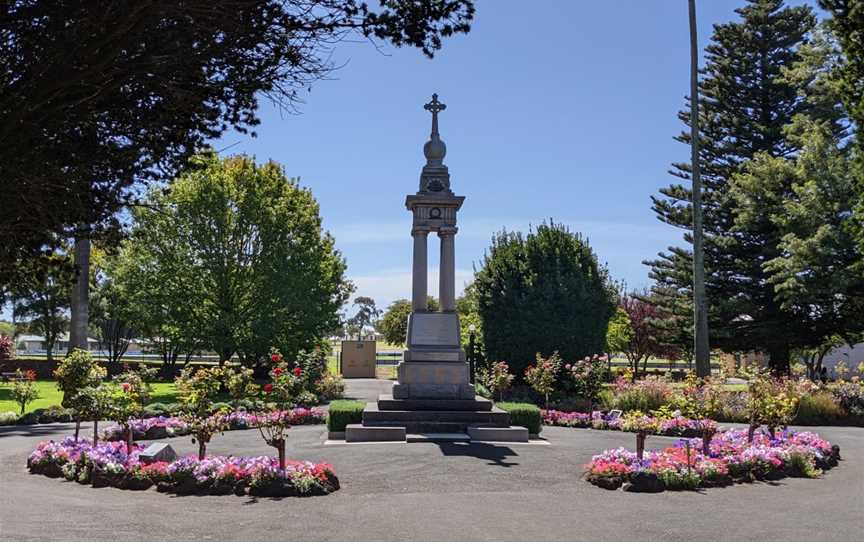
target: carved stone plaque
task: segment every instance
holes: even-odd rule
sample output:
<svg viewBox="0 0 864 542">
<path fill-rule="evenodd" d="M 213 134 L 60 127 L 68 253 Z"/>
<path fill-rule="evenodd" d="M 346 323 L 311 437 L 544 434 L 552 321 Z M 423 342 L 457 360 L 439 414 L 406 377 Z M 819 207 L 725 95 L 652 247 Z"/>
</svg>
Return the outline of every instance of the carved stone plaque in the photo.
<svg viewBox="0 0 864 542">
<path fill-rule="evenodd" d="M 413 345 L 454 347 L 459 345 L 459 326 L 458 317 L 453 313 L 413 313 L 409 325 L 409 347 Z"/>
</svg>

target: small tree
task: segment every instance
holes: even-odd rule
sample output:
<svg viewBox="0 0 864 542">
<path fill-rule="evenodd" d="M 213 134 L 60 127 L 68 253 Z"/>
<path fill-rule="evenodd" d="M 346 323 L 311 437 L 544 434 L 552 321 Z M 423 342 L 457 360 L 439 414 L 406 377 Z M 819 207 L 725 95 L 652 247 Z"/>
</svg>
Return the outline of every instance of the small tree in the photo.
<svg viewBox="0 0 864 542">
<path fill-rule="evenodd" d="M 35 385 L 36 373 L 31 370 L 23 371 L 16 369 L 16 379 L 13 384 L 12 393 L 13 398 L 20 407 L 20 412 L 22 416 L 25 412 L 27 405 L 40 397 L 39 392 Z"/>
<path fill-rule="evenodd" d="M 786 426 L 794 419 L 800 402 L 801 392 L 796 381 L 786 378 L 774 378 L 764 370 L 757 370 L 750 379 L 748 387 L 749 393 L 748 407 L 749 415 L 749 421 L 748 442 L 752 442 L 755 430 L 761 425 L 766 425 L 773 439 L 777 427 Z"/>
<path fill-rule="evenodd" d="M 150 389 L 145 380 L 146 373 L 127 369 L 126 371 L 116 376 L 111 384 L 101 391 L 107 395 L 108 401 L 107 413 L 109 418 L 120 425 L 126 438 L 127 453 L 131 453 L 133 444 L 133 434 L 131 426 L 132 420 L 139 417 L 144 405 L 149 399 Z"/>
<path fill-rule="evenodd" d="M 96 446 L 98 442 L 98 428 L 99 420 L 110 416 L 111 411 L 113 394 L 115 391 L 115 384 L 103 382 L 97 386 L 90 386 L 80 389 L 75 397 L 75 408 L 77 416 L 82 420 L 93 420 L 93 445 Z"/>
<path fill-rule="evenodd" d="M 290 410 L 302 388 L 302 369 L 298 366 L 290 368 L 277 349 L 271 353 L 271 359 L 273 366 L 269 373 L 271 381 L 262 387 L 264 403 L 269 411 L 264 416 L 260 416 L 257 427 L 266 443 L 277 449 L 280 469 L 284 470 L 286 465 L 285 446 L 285 434 L 290 427 L 289 422 Z"/>
<path fill-rule="evenodd" d="M 75 418 L 75 440 L 78 440 L 81 420 L 86 413 L 91 410 L 91 403 L 92 397 L 79 397 L 80 391 L 89 387 L 97 388 L 107 373 L 105 369 L 95 362 L 89 351 L 76 348 L 60 363 L 54 373 L 57 383 L 57 388 L 63 392 L 62 406 L 73 410 Z"/>
<path fill-rule="evenodd" d="M 500 361 L 491 364 L 489 368 L 481 368 L 479 372 L 478 379 L 492 394 L 496 398 L 501 401 L 503 392 L 510 387 L 515 377 L 509 373 L 509 368 L 506 362 Z"/>
<path fill-rule="evenodd" d="M 198 444 L 198 459 L 203 460 L 206 455 L 206 447 L 214 434 L 223 432 L 226 427 L 226 423 L 223 416 L 213 413 L 213 405 L 222 385 L 226 374 L 223 367 L 202 368 L 195 370 L 191 367 L 186 367 L 175 380 L 181 402 L 183 406 L 182 419 L 188 423 L 193 435 L 192 442 Z"/>
<path fill-rule="evenodd" d="M 544 396 L 545 402 L 544 408 L 549 409 L 549 395 L 554 391 L 554 387 L 561 364 L 561 359 L 557 352 L 555 352 L 545 360 L 539 352 L 536 356 L 536 364 L 528 367 L 525 372 L 525 377 L 530 386 L 537 392 Z"/>
<path fill-rule="evenodd" d="M 593 406 L 602 388 L 603 383 L 606 379 L 607 375 L 607 366 L 606 368 L 607 356 L 595 354 L 574 363 L 565 365 L 566 374 L 570 377 L 573 390 L 576 395 L 585 399 L 589 402 L 589 412 L 593 410 Z"/>
<path fill-rule="evenodd" d="M 226 371 L 225 384 L 231 397 L 235 408 L 239 406 L 239 402 L 257 393 L 257 386 L 253 379 L 254 370 L 244 367 L 239 367 L 232 371 Z"/>
</svg>

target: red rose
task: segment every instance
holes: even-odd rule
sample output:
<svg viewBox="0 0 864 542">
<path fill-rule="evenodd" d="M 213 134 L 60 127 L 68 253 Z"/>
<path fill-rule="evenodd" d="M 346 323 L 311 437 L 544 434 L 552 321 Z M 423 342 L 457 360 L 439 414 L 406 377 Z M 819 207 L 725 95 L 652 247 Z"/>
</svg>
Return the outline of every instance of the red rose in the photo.
<svg viewBox="0 0 864 542">
<path fill-rule="evenodd" d="M 280 376 L 283 372 L 283 369 L 279 367 L 273 369 L 273 373 L 276 377 Z"/>
<path fill-rule="evenodd" d="M 271 383 L 267 383 L 269 384 L 264 385 L 263 390 L 265 393 L 269 393 L 272 392 L 273 389 L 273 385 Z"/>
<path fill-rule="evenodd" d="M 295 367 L 293 371 L 293 372 L 296 377 L 300 377 L 301 376 L 302 370 L 300 367 Z"/>
<path fill-rule="evenodd" d="M 128 393 L 129 392 L 131 388 L 131 384 L 127 382 L 123 382 L 121 385 L 121 387 L 123 391 Z"/>
<path fill-rule="evenodd" d="M 271 361 L 275 363 L 281 361 L 281 354 L 275 353 L 271 355 Z"/>
</svg>

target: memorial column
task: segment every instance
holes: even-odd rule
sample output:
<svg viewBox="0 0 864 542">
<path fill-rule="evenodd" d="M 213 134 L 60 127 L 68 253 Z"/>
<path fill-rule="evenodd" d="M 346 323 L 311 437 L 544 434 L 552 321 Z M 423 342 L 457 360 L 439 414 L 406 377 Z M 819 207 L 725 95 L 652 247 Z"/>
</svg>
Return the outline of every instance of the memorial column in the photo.
<svg viewBox="0 0 864 542">
<path fill-rule="evenodd" d="M 413 228 L 412 233 L 414 242 L 413 257 L 412 280 L 412 311 L 427 311 L 427 286 L 428 282 L 427 275 L 428 270 L 427 255 L 427 244 L 428 230 L 416 228 Z"/>
<path fill-rule="evenodd" d="M 456 227 L 450 228 L 441 228 L 439 232 L 440 242 L 439 296 L 441 308 L 442 312 L 455 312 L 456 308 L 455 303 L 455 239 Z"/>
</svg>

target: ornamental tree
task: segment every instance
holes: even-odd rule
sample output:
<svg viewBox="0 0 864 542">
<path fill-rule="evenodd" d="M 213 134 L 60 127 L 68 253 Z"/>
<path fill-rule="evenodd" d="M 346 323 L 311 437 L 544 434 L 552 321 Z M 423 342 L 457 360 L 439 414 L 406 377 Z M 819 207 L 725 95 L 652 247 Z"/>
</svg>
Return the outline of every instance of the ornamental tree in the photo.
<svg viewBox="0 0 864 542">
<path fill-rule="evenodd" d="M 223 432 L 228 425 L 221 413 L 213 413 L 213 405 L 226 377 L 227 371 L 224 367 L 212 367 L 195 369 L 187 366 L 175 380 L 180 400 L 183 407 L 181 417 L 189 426 L 193 435 L 192 442 L 198 444 L 198 460 L 203 460 L 206 455 L 206 447 L 214 434 Z"/>
<path fill-rule="evenodd" d="M 290 410 L 294 405 L 297 397 L 302 390 L 302 368 L 298 366 L 290 367 L 279 351 L 274 349 L 270 356 L 272 367 L 269 373 L 270 381 L 262 387 L 262 398 L 267 409 L 266 413 L 258 418 L 257 426 L 265 442 L 277 450 L 280 469 L 284 470 L 286 465 L 285 446 L 285 435 L 289 428 Z"/>
<path fill-rule="evenodd" d="M 801 391 L 798 384 L 795 380 L 787 378 L 775 378 L 765 371 L 757 370 L 751 377 L 748 385 L 749 397 L 748 401 L 749 423 L 748 441 L 752 442 L 754 432 L 761 425 L 766 425 L 773 439 L 777 427 L 784 427 L 791 423 L 795 416 L 800 403 Z"/>
<path fill-rule="evenodd" d="M 107 412 L 107 417 L 120 425 L 126 438 L 127 452 L 131 454 L 133 443 L 133 435 L 131 425 L 133 419 L 140 417 L 144 405 L 149 399 L 151 389 L 145 380 L 151 376 L 154 371 L 144 368 L 133 369 L 127 366 L 123 373 L 116 375 L 112 380 L 111 384 L 102 391 L 108 397 Z"/>
<path fill-rule="evenodd" d="M 15 346 L 13 341 L 11 337 L 4 335 L 0 335 L 0 363 L 12 360 L 15 356 Z"/>
<path fill-rule="evenodd" d="M 258 387 L 255 383 L 253 377 L 253 370 L 245 367 L 239 367 L 232 371 L 230 370 L 226 371 L 225 380 L 225 386 L 228 390 L 234 404 L 235 408 L 239 405 L 241 401 L 257 393 Z"/>
<path fill-rule="evenodd" d="M 552 355 L 544 359 L 539 352 L 536 356 L 536 364 L 528 367 L 525 372 L 525 378 L 529 385 L 538 393 L 544 396 L 545 400 L 545 408 L 549 409 L 549 396 L 554 390 L 555 383 L 561 366 L 561 359 L 556 351 Z"/>
<path fill-rule="evenodd" d="M 569 363 L 564 366 L 565 373 L 569 378 L 569 384 L 576 395 L 589 401 L 589 411 L 591 411 L 596 400 L 608 375 L 608 370 L 606 365 L 608 360 L 607 356 L 594 354 L 574 363 Z"/>
<path fill-rule="evenodd" d="M 96 446 L 98 442 L 98 432 L 99 420 L 109 418 L 111 412 L 113 396 L 115 392 L 115 384 L 103 382 L 96 386 L 90 386 L 82 388 L 78 391 L 75 397 L 76 412 L 82 420 L 93 420 L 93 445 Z"/>
<path fill-rule="evenodd" d="M 80 391 L 88 387 L 97 388 L 107 373 L 105 369 L 95 361 L 89 351 L 76 348 L 60 363 L 54 373 L 57 383 L 57 388 L 63 392 L 62 406 L 73 410 L 75 418 L 75 440 L 78 440 L 81 421 L 88 412 L 92 410 L 92 397 L 84 396 L 79 397 Z"/>
<path fill-rule="evenodd" d="M 19 405 L 21 416 L 25 413 L 27 405 L 40 397 L 39 392 L 35 385 L 36 373 L 31 370 L 23 371 L 17 368 L 16 373 L 16 378 L 13 383 L 12 392 L 12 396 L 15 402 Z"/>
<path fill-rule="evenodd" d="M 496 398 L 501 401 L 503 392 L 510 387 L 515 376 L 510 373 L 508 363 L 501 361 L 490 364 L 489 368 L 482 368 L 479 370 L 478 379 L 492 394 Z"/>
</svg>

